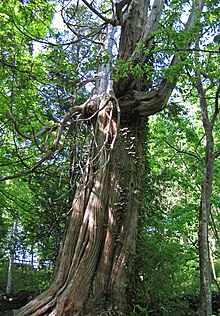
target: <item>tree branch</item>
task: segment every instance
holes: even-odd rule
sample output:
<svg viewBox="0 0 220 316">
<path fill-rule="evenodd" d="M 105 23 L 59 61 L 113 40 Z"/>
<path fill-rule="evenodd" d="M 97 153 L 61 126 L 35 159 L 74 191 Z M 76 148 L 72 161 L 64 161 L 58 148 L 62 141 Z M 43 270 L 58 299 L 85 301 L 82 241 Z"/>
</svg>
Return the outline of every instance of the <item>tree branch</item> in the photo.
<svg viewBox="0 0 220 316">
<path fill-rule="evenodd" d="M 90 98 L 84 103 L 78 106 L 73 106 L 71 110 L 66 114 L 60 123 L 57 127 L 57 131 L 56 136 L 50 149 L 47 150 L 45 155 L 42 157 L 38 157 L 39 161 L 33 166 L 30 168 L 17 173 L 16 174 L 7 176 L 0 178 L 0 181 L 4 181 L 10 179 L 18 178 L 22 176 L 27 175 L 33 172 L 39 167 L 47 160 L 51 157 L 54 152 L 58 149 L 60 140 L 62 136 L 62 134 L 67 122 L 75 115 L 78 113 L 82 115 L 82 120 L 89 120 L 93 117 L 107 105 L 111 97 L 110 95 L 108 98 L 101 108 L 99 109 L 97 103 L 100 97 L 102 96 L 92 96 L 94 97 Z M 86 117 L 86 111 L 91 114 L 91 110 L 92 111 L 92 115 Z M 73 104 L 75 100 L 74 98 L 73 102 Z"/>
<path fill-rule="evenodd" d="M 142 37 L 140 41 L 144 43 L 147 43 L 149 38 L 151 38 L 154 33 L 157 29 L 159 24 L 163 9 L 165 0 L 154 0 L 150 14 L 149 19 L 148 19 L 142 35 Z"/>
<path fill-rule="evenodd" d="M 38 137 L 44 134 L 49 131 L 50 133 L 60 128 L 59 125 L 52 126 L 48 125 L 45 125 L 36 133 L 33 132 L 32 135 L 27 135 L 22 132 L 19 128 L 17 122 L 14 117 L 13 114 L 13 103 L 14 89 L 14 85 L 12 85 L 12 89 L 10 99 L 10 117 L 13 123 L 14 127 L 16 131 L 22 138 L 30 140 L 34 140 L 35 144 L 37 145 L 36 141 Z M 81 112 L 81 111 L 86 104 L 85 102 L 83 105 L 79 107 L 75 107 L 68 113 L 66 115 L 60 123 L 60 127 L 61 126 L 65 127 L 66 122 L 70 119 L 72 115 L 79 111 Z M 77 89 L 81 89 L 82 87 L 88 83 L 93 82 L 97 82 L 97 81 L 101 76 L 100 72 L 98 74 L 93 77 L 77 83 L 76 85 Z M 71 96 L 72 102 L 74 106 L 75 100 L 75 96 Z M 90 99 L 86 102 L 89 103 Z M 65 123 L 62 122 L 65 120 Z"/>
<path fill-rule="evenodd" d="M 214 158 L 214 159 L 219 157 L 220 155 L 220 148 L 219 150 L 215 152 L 213 156 Z"/>
<path fill-rule="evenodd" d="M 104 16 L 95 8 L 87 1 L 86 0 L 82 0 L 83 3 L 94 13 L 105 22 L 109 24 L 112 24 L 113 26 L 117 26 L 117 21 L 116 19 L 112 20 L 114 19 L 109 19 Z"/>
<path fill-rule="evenodd" d="M 180 52 L 201 52 L 213 54 L 220 54 L 220 51 L 206 49 L 196 48 L 178 48 L 176 45 L 175 47 L 175 51 Z M 174 51 L 174 48 L 170 48 L 168 47 L 166 48 L 159 48 L 157 51 L 156 49 L 153 51 L 158 52 L 165 51 L 163 52 L 170 51 Z"/>
<path fill-rule="evenodd" d="M 20 72 L 25 73 L 31 75 L 35 80 L 35 78 L 29 70 L 23 70 L 19 68 L 15 65 L 10 63 L 7 63 L 4 59 L 0 59 L 0 64 L 3 64 L 1 65 L 6 66 L 14 70 L 14 69 L 19 71 Z"/>
<path fill-rule="evenodd" d="M 122 11 L 125 5 L 129 6 L 132 0 L 123 0 L 119 2 L 117 1 L 115 4 L 116 12 L 116 16 L 118 20 L 118 24 L 122 26 L 124 21 L 123 20 L 123 13 Z"/>
<path fill-rule="evenodd" d="M 151 115 L 156 113 L 162 110 L 166 104 L 180 77 L 177 74 L 176 78 L 171 81 L 169 78 L 164 78 L 157 87 L 153 90 L 144 92 L 140 91 L 131 90 L 120 98 L 120 105 L 122 111 L 131 111 L 131 110 L 139 112 L 140 115 Z M 151 46 L 151 40 L 148 42 L 149 37 L 153 36 L 159 24 L 159 16 L 161 16 L 164 0 L 155 0 L 153 7 L 150 14 L 151 15 L 151 19 L 155 18 L 155 20 L 152 27 L 149 22 L 148 22 L 140 40 L 142 43 L 143 41 L 147 42 L 147 47 Z M 188 20 L 185 26 L 185 31 L 189 31 L 189 28 L 193 27 L 196 21 L 198 13 L 202 12 L 204 4 L 204 0 L 195 1 L 190 13 Z M 147 56 L 141 56 L 137 46 L 129 59 L 132 62 L 138 59 L 140 63 Z M 174 55 L 169 67 L 170 68 L 178 64 L 181 60 L 180 56 Z M 191 36 L 186 43 L 185 47 L 182 48 L 183 50 L 190 49 L 192 42 Z M 134 105 L 134 100 L 136 101 Z M 126 78 L 123 80 L 126 81 Z M 116 89 L 117 92 L 117 86 Z"/>
<path fill-rule="evenodd" d="M 167 140 L 164 140 L 164 141 L 166 144 L 177 152 L 183 154 L 185 154 L 197 159 L 197 160 L 201 161 L 202 159 L 198 156 L 197 155 L 186 151 L 180 150 L 174 146 L 170 144 Z"/>
<path fill-rule="evenodd" d="M 23 159 L 20 159 L 22 158 L 18 156 L 20 155 L 17 155 L 19 159 L 20 160 L 14 161 L 12 161 L 5 163 L 0 164 L 0 168 L 3 167 L 7 167 L 12 165 L 19 164 L 21 162 L 26 168 L 27 166 L 24 162 L 24 160 L 28 161 L 32 158 L 34 157 L 30 156 Z"/>
<path fill-rule="evenodd" d="M 94 31 L 86 35 L 83 35 L 75 40 L 63 43 L 58 43 L 58 44 L 41 39 L 38 39 L 32 34 L 25 29 L 25 32 L 19 28 L 19 27 L 13 20 L 13 23 L 19 32 L 21 33 L 28 38 L 35 42 L 37 42 L 43 44 L 49 45 L 54 47 L 63 46 L 67 46 L 72 45 L 78 43 L 84 39 L 86 39 L 98 44 L 102 45 L 102 43 L 100 42 L 96 42 L 90 39 L 91 38 L 89 37 L 94 35 L 99 32 L 100 32 L 100 30 L 96 30 L 96 33 L 94 32 Z M 104 26 L 105 25 L 101 25 L 99 29 L 103 28 Z"/>
<path fill-rule="evenodd" d="M 219 112 L 219 101 L 220 87 L 220 83 L 219 85 L 215 95 L 215 110 L 213 114 L 213 116 L 211 122 L 211 128 L 213 129 L 214 124 L 216 119 Z"/>
<path fill-rule="evenodd" d="M 48 159 L 50 158 L 53 152 L 51 149 L 47 154 L 38 161 L 38 163 L 37 163 L 32 167 L 30 169 L 24 170 L 13 175 L 2 177 L 4 178 L 0 178 L 0 181 L 3 181 L 11 179 L 18 178 L 22 176 L 27 175 L 33 172 L 34 171 L 40 166 Z"/>
</svg>

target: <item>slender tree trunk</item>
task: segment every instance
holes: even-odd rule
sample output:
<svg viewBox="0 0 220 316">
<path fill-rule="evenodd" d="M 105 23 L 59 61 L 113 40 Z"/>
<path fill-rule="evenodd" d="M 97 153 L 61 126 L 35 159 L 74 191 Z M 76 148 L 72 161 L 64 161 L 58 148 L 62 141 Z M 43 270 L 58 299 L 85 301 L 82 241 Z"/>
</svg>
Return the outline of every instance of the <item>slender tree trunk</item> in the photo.
<svg viewBox="0 0 220 316">
<path fill-rule="evenodd" d="M 202 191 L 200 205 L 199 233 L 199 250 L 200 272 L 200 301 L 199 312 L 201 316 L 212 316 L 212 302 L 211 279 L 210 259 L 209 240 L 209 230 L 210 204 L 210 199 L 212 183 L 214 164 L 214 160 L 210 159 L 209 163 L 204 168 L 204 174 L 203 178 Z"/>
<path fill-rule="evenodd" d="M 209 241 L 210 254 L 211 268 L 211 273 L 212 271 L 211 275 L 215 284 L 217 290 L 220 292 L 220 287 L 218 283 L 218 279 L 217 279 L 218 277 L 216 273 L 215 261 L 216 245 L 216 239 L 215 241 L 214 237 L 210 243 L 210 238 Z"/>
<path fill-rule="evenodd" d="M 203 172 L 202 185 L 200 205 L 199 228 L 199 233 L 198 237 L 199 241 L 199 250 L 200 272 L 200 295 L 199 312 L 201 316 L 212 316 L 212 301 L 211 278 L 210 251 L 209 248 L 209 224 L 211 209 L 211 205 L 210 201 L 212 189 L 213 176 L 214 172 L 214 141 L 212 131 L 213 126 L 214 122 L 212 124 L 209 118 L 208 110 L 208 106 L 200 74 L 197 72 L 197 89 L 199 94 L 201 111 L 203 126 L 205 133 L 206 141 L 205 156 L 203 160 Z"/>
<path fill-rule="evenodd" d="M 17 218 L 13 225 L 10 241 L 9 253 L 9 257 L 8 272 L 7 281 L 6 294 L 10 294 L 11 293 L 12 283 L 12 274 L 14 259 L 15 246 L 16 242 L 16 238 L 18 227 L 18 221 Z"/>
</svg>

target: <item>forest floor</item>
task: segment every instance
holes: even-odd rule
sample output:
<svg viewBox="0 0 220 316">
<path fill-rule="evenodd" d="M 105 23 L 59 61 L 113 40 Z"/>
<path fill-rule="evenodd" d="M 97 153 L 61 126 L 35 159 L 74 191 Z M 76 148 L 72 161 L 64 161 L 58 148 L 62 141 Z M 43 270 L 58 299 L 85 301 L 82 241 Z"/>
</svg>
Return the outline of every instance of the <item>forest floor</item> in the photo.
<svg viewBox="0 0 220 316">
<path fill-rule="evenodd" d="M 13 310 L 18 309 L 28 303 L 33 297 L 37 295 L 38 294 L 26 292 L 22 292 L 12 295 L 0 294 L 0 315 L 3 316 L 12 316 L 13 314 Z"/>
<path fill-rule="evenodd" d="M 13 310 L 14 310 L 18 309 L 26 304 L 36 296 L 40 293 L 26 292 L 19 292 L 19 293 L 12 295 L 8 295 L 0 293 L 0 316 L 13 316 Z M 198 306 L 198 295 L 194 294 L 196 295 L 191 294 L 193 295 L 188 295 L 184 297 L 180 297 L 175 300 L 176 305 L 177 304 L 184 302 L 188 305 L 189 310 L 186 316 L 195 315 L 197 315 L 196 311 Z M 213 315 L 215 315 L 220 316 L 220 293 L 213 293 Z M 157 313 L 151 314 L 152 315 L 161 316 Z M 169 303 L 173 303 L 174 301 L 172 298 Z M 172 312 L 170 316 L 172 316 Z M 176 312 L 175 315 L 177 315 Z"/>
</svg>

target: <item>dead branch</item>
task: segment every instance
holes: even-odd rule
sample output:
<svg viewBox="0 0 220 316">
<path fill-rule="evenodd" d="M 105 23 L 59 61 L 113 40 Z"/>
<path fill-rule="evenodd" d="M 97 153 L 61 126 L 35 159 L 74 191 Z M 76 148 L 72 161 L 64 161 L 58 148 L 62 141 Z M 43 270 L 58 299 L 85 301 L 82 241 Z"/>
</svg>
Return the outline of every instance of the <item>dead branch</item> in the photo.
<svg viewBox="0 0 220 316">
<path fill-rule="evenodd" d="M 87 1 L 86 0 L 82 0 L 83 3 L 94 13 L 105 22 L 108 24 L 110 24 L 114 26 L 117 26 L 117 20 L 115 19 L 109 19 L 104 16 L 93 6 Z"/>
<path fill-rule="evenodd" d="M 81 120 L 85 121 L 91 120 L 99 112 L 106 107 L 110 99 L 110 95 L 99 109 L 99 107 L 98 101 L 102 99 L 102 96 L 94 96 L 90 98 L 86 101 L 86 102 L 78 106 L 73 106 L 71 110 L 66 114 L 60 123 L 56 126 L 57 132 L 51 148 L 46 150 L 46 152 L 44 156 L 38 158 L 38 162 L 33 166 L 28 169 L 24 170 L 13 175 L 11 175 L 0 178 L 0 181 L 4 181 L 10 179 L 18 178 L 22 176 L 27 175 L 33 172 L 38 168 L 46 161 L 51 157 L 54 152 L 58 150 L 60 141 L 63 133 L 63 131 L 66 126 L 67 122 L 77 114 L 79 114 L 82 116 Z M 86 116 L 87 112 L 91 113 L 92 110 L 92 115 L 88 116 Z M 27 136 L 24 134 L 19 132 L 19 135 L 22 135 Z M 79 121 L 80 119 L 77 118 L 76 121 Z M 12 90 L 12 97 L 13 95 L 13 88 Z M 29 135 L 27 139 L 31 139 L 29 137 Z M 48 131 L 47 127 L 45 129 Z"/>
<path fill-rule="evenodd" d="M 36 133 L 35 134 L 33 129 L 31 135 L 27 135 L 20 130 L 18 126 L 18 124 L 14 117 L 13 112 L 13 108 L 14 88 L 14 83 L 12 83 L 12 87 L 10 99 L 10 118 L 13 123 L 15 129 L 18 134 L 19 135 L 23 138 L 29 140 L 34 140 L 35 145 L 39 148 L 37 142 L 37 138 L 48 132 L 50 134 L 57 129 L 59 129 L 59 131 L 61 126 L 62 126 L 62 130 L 64 128 L 66 123 L 72 116 L 74 114 L 79 111 L 81 114 L 81 112 L 85 106 L 86 109 L 86 107 L 90 102 L 90 111 L 92 107 L 91 105 L 94 100 L 94 97 L 93 97 L 85 102 L 82 106 L 78 107 L 74 107 L 75 99 L 75 95 L 71 96 L 73 107 L 73 108 L 70 112 L 66 114 L 62 121 L 57 125 L 53 126 L 47 125 L 43 125 L 41 129 Z M 80 82 L 76 84 L 77 89 L 80 89 L 88 83 L 93 82 L 97 82 L 101 75 L 101 73 L 99 73 L 93 77 Z M 92 118 L 91 116 L 90 119 Z"/>
</svg>

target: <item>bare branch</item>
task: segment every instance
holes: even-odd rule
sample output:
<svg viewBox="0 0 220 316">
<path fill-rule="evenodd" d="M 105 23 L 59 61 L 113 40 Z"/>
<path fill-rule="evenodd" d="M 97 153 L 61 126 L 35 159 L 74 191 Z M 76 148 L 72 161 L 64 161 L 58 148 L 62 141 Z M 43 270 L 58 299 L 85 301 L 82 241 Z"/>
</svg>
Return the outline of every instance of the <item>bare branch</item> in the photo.
<svg viewBox="0 0 220 316">
<path fill-rule="evenodd" d="M 18 127 L 17 123 L 12 114 L 10 114 L 11 121 L 13 122 L 14 127 L 16 131 L 21 137 L 25 139 L 29 139 L 29 141 L 32 137 L 33 136 L 28 136 L 21 131 L 20 130 Z"/>
<path fill-rule="evenodd" d="M 99 33 L 102 28 L 103 30 L 104 25 L 101 25 L 96 32 L 94 31 L 86 35 L 83 35 L 75 40 L 63 43 L 59 43 L 57 44 L 46 40 L 40 39 L 38 39 L 32 34 L 25 29 L 25 32 L 19 28 L 15 22 L 13 20 L 13 23 L 19 32 L 21 33 L 28 38 L 35 42 L 37 42 L 43 44 L 44 44 L 55 47 L 62 46 L 67 46 L 72 45 L 78 43 L 84 39 L 86 39 L 95 43 L 102 45 L 102 43 L 101 42 L 97 42 L 89 38 L 92 36 Z M 28 72 L 19 69 L 15 67 L 13 68 L 17 69 L 22 72 Z M 9 64 L 8 66 L 10 66 Z"/>
<path fill-rule="evenodd" d="M 198 142 L 196 147 L 195 150 L 198 155 L 197 151 L 198 147 L 202 144 L 201 143 L 205 136 L 205 133 L 204 133 Z"/>
<path fill-rule="evenodd" d="M 99 41 L 93 39 L 93 37 L 99 34 L 105 29 L 106 25 L 106 23 L 103 23 L 95 28 L 95 29 L 90 32 L 86 34 L 80 33 L 75 31 L 77 30 L 74 29 L 74 25 L 73 25 L 68 22 L 66 22 L 64 16 L 63 18 L 64 22 L 69 30 L 78 38 L 71 43 L 71 44 L 75 44 L 79 42 L 84 39 L 88 40 L 94 43 L 99 45 L 103 45 L 103 43 Z M 63 45 L 63 46 L 68 44 L 69 46 L 70 42 L 68 43 L 60 44 Z M 79 25 L 76 26 L 79 27 Z"/>
<path fill-rule="evenodd" d="M 166 144 L 177 152 L 183 154 L 185 154 L 194 158 L 195 158 L 200 161 L 202 160 L 198 155 L 185 151 L 179 149 L 172 145 L 166 140 L 164 140 Z"/>
<path fill-rule="evenodd" d="M 2 177 L 4 178 L 0 178 L 0 181 L 4 181 L 10 179 L 18 178 L 22 176 L 27 175 L 31 173 L 37 169 L 37 168 L 43 164 L 43 162 L 44 162 L 50 158 L 53 152 L 51 149 L 47 154 L 38 161 L 38 163 L 37 163 L 32 167 L 30 169 L 24 170 L 13 175 Z"/>
<path fill-rule="evenodd" d="M 13 123 L 14 127 L 16 131 L 22 138 L 30 140 L 34 139 L 35 143 L 37 138 L 42 135 L 49 131 L 57 129 L 57 126 L 53 126 L 45 125 L 35 134 L 33 132 L 30 136 L 23 133 L 19 128 L 17 123 L 12 114 L 11 113 L 10 117 Z"/>
<path fill-rule="evenodd" d="M 49 131 L 53 131 L 58 128 L 56 127 L 58 126 L 54 126 L 44 125 L 35 135 L 34 133 L 32 137 L 34 136 L 36 138 L 40 136 Z"/>
<path fill-rule="evenodd" d="M 219 157 L 220 155 L 220 148 L 219 150 L 215 152 L 213 156 L 214 158 L 214 159 Z"/>
<path fill-rule="evenodd" d="M 98 99 L 102 96 L 98 96 L 90 98 L 89 98 L 86 102 L 79 106 L 73 106 L 71 110 L 66 114 L 60 123 L 56 128 L 57 128 L 57 132 L 51 148 L 47 150 L 45 155 L 42 157 L 38 157 L 39 161 L 32 167 L 26 170 L 24 170 L 13 175 L 11 175 L 0 178 L 0 181 L 5 181 L 5 180 L 17 178 L 22 176 L 27 175 L 33 172 L 39 167 L 47 160 L 51 157 L 54 152 L 58 149 L 60 140 L 62 136 L 62 134 L 67 122 L 75 115 L 77 114 L 77 113 L 82 115 L 82 117 L 85 115 L 87 110 L 89 111 L 93 110 L 93 114 L 88 118 L 82 118 L 82 120 L 89 120 L 93 117 L 107 105 L 110 100 L 110 96 L 107 98 L 103 105 L 100 109 L 96 109 L 97 105 L 97 103 L 94 109 L 92 107 L 95 99 L 99 100 Z"/>
<path fill-rule="evenodd" d="M 113 26 L 117 26 L 117 20 L 109 19 L 104 16 L 95 8 L 87 1 L 86 0 L 82 0 L 83 3 L 94 13 L 105 22 L 109 24 L 112 24 Z"/>
</svg>

